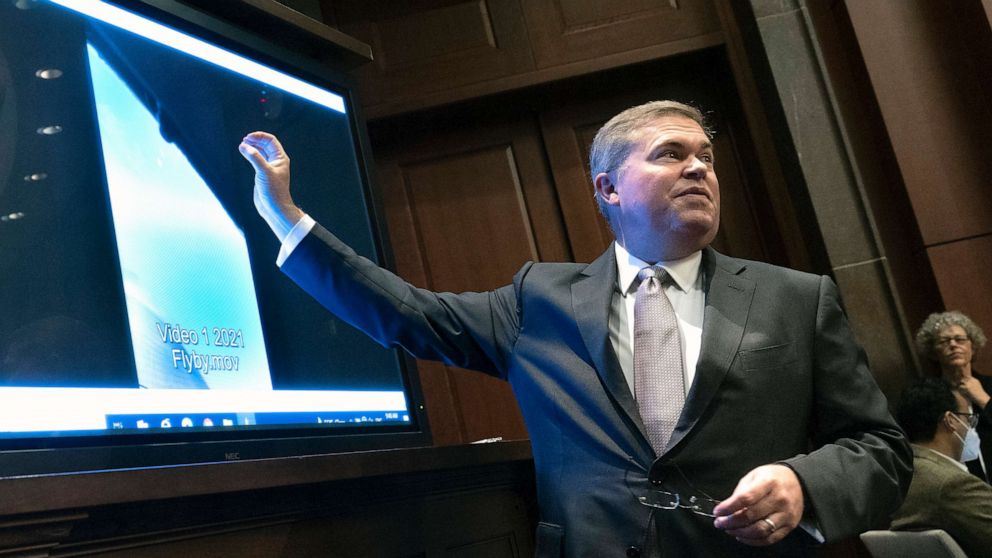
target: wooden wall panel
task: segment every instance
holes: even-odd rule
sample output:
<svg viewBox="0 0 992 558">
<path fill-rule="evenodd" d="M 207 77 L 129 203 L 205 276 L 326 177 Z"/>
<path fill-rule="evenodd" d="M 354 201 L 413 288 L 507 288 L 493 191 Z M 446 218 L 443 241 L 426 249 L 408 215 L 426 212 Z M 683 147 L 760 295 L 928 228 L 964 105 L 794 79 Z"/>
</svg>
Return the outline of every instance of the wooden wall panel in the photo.
<svg viewBox="0 0 992 558">
<path fill-rule="evenodd" d="M 915 332 L 927 312 L 949 309 L 963 311 L 987 330 L 992 329 L 992 310 L 987 293 L 992 292 L 992 240 L 992 190 L 989 186 L 992 164 L 986 145 L 992 144 L 992 82 L 988 78 L 992 55 L 992 29 L 989 25 L 987 2 L 980 0 L 960 0 L 951 11 L 939 0 L 857 2 L 849 0 L 843 3 L 854 43 L 860 55 L 887 132 L 898 173 L 905 187 L 924 250 L 917 252 L 925 259 L 917 273 L 934 276 L 938 293 L 909 290 L 920 302 L 908 306 L 914 310 L 909 328 Z M 980 357 L 978 368 L 987 372 L 992 366 L 992 360 L 987 352 Z"/>
<path fill-rule="evenodd" d="M 455 292 L 493 289 L 507 283 L 505 272 L 516 268 L 524 261 L 539 259 L 511 146 L 498 144 L 472 151 L 455 153 L 433 160 L 403 164 L 403 185 L 411 205 L 414 227 L 418 232 L 422 253 L 433 290 Z M 479 245 L 467 244 L 465 239 L 478 239 Z"/>
<path fill-rule="evenodd" d="M 528 260 L 564 261 L 571 258 L 535 125 L 530 121 L 505 122 L 475 122 L 469 127 L 460 122 L 425 127 L 407 122 L 396 129 L 373 130 L 373 143 L 377 146 L 379 175 L 397 271 L 413 283 L 437 291 L 482 291 L 508 284 L 516 271 Z M 508 384 L 478 373 L 426 363 L 418 364 L 436 445 L 463 443 L 490 437 L 523 438 L 527 435 Z"/>
<path fill-rule="evenodd" d="M 520 7 L 516 0 L 483 0 L 414 2 L 351 0 L 335 0 L 324 4 L 325 18 L 336 23 L 342 31 L 372 46 L 374 62 L 358 71 L 362 101 L 367 107 L 389 99 L 412 97 L 426 93 L 494 79 L 534 68 Z"/>
<path fill-rule="evenodd" d="M 613 0 L 606 2 L 599 0 L 538 0 L 522 2 L 536 62 L 540 69 L 643 48 L 669 45 L 670 54 L 687 50 L 677 45 L 681 41 L 719 32 L 719 22 L 712 3 L 687 0 Z"/>
<path fill-rule="evenodd" d="M 846 5 L 920 228 L 924 242 L 927 246 L 992 232 L 992 188 L 988 187 L 992 166 L 987 147 L 992 143 L 992 107 L 987 100 L 992 88 L 989 84 L 989 70 L 981 55 L 989 49 L 988 25 L 984 25 L 984 35 L 965 24 L 982 16 L 981 6 L 974 0 L 961 0 L 954 11 L 938 0 L 909 1 L 886 0 L 873 2 L 847 1 Z"/>
<path fill-rule="evenodd" d="M 358 72 L 362 101 L 370 118 L 382 118 L 514 90 L 719 45 L 724 41 L 712 0 L 484 0 L 321 0 L 323 21 L 371 45 L 375 61 Z"/>
<path fill-rule="evenodd" d="M 572 248 L 576 261 L 589 262 L 598 257 L 613 240 L 612 234 L 594 199 L 589 166 L 589 148 L 595 134 L 608 117 L 604 117 L 602 111 L 590 110 L 588 106 L 573 107 L 567 106 L 543 113 L 541 120 L 548 156 Z"/>
</svg>

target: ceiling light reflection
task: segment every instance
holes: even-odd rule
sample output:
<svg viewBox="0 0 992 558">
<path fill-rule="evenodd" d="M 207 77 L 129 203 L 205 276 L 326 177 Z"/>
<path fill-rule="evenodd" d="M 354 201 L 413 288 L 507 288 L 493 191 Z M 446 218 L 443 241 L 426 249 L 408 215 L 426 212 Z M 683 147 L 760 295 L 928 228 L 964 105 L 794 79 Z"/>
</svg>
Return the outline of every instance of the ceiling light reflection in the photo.
<svg viewBox="0 0 992 558">
<path fill-rule="evenodd" d="M 36 77 L 47 80 L 57 79 L 61 77 L 63 74 L 62 70 L 55 68 L 43 68 L 45 69 L 40 69 L 35 72 Z"/>
</svg>

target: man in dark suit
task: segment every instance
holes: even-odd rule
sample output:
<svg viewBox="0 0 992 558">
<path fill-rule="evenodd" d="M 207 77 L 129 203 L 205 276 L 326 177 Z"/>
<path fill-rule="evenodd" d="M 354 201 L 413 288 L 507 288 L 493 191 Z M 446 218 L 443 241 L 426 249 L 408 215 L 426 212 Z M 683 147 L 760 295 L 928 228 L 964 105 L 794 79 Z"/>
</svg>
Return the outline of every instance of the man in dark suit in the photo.
<svg viewBox="0 0 992 558">
<path fill-rule="evenodd" d="M 537 531 L 537 556 L 753 556 L 810 554 L 815 540 L 846 538 L 882 522 L 901 502 L 910 477 L 910 451 L 868 369 L 863 351 L 856 345 L 839 303 L 836 287 L 828 278 L 726 257 L 709 248 L 719 225 L 719 191 L 712 145 L 698 109 L 662 100 L 626 110 L 606 124 L 595 137 L 591 159 L 595 194 L 617 241 L 592 264 L 526 263 L 506 287 L 485 293 L 435 293 L 414 287 L 357 255 L 295 206 L 289 191 L 289 160 L 274 136 L 258 132 L 247 135 L 239 149 L 256 170 L 255 205 L 284 244 L 279 260 L 284 272 L 337 315 L 387 346 L 401 346 L 415 356 L 488 372 L 511 382 L 532 440 L 542 520 Z M 677 343 L 673 359 L 650 355 L 637 344 L 655 333 L 635 307 L 643 286 L 662 288 Z M 677 388 L 664 397 L 643 395 L 648 366 L 679 360 Z M 672 281 L 652 280 L 640 270 L 659 266 Z M 677 400 L 673 416 L 657 420 L 658 407 L 671 408 Z M 672 423 L 660 436 L 658 424 Z"/>
</svg>

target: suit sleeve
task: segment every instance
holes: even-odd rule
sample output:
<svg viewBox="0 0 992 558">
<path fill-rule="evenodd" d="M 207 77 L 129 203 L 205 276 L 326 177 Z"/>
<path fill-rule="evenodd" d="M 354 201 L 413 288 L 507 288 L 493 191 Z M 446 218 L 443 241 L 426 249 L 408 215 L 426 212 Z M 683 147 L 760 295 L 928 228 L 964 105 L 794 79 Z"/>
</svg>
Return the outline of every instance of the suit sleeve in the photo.
<svg viewBox="0 0 992 558">
<path fill-rule="evenodd" d="M 280 267 L 282 271 L 332 313 L 368 335 L 384 347 L 401 347 L 416 358 L 441 361 L 450 365 L 478 370 L 504 377 L 509 353 L 518 333 L 518 316 L 516 290 L 513 286 L 506 286 L 491 292 L 454 294 L 433 292 L 417 288 L 358 254 L 321 226 L 317 224 Z M 529 264 L 517 274 L 518 281 L 526 272 Z"/>
<path fill-rule="evenodd" d="M 837 288 L 829 278 L 820 279 L 819 299 L 813 345 L 814 350 L 813 375 L 814 404 L 810 421 L 814 451 L 785 461 L 799 476 L 812 511 L 827 540 L 835 540 L 853 535 L 870 526 L 887 524 L 889 515 L 902 503 L 912 475 L 912 453 L 903 433 L 889 413 L 886 400 L 870 373 L 865 353 L 855 340 L 839 303 Z"/>
</svg>

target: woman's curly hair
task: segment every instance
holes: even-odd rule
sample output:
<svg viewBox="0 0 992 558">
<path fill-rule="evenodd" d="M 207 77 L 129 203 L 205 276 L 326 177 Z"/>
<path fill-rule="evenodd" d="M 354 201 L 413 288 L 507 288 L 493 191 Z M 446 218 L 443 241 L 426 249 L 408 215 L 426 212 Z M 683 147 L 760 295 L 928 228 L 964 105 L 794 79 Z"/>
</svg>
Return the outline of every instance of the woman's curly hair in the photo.
<svg viewBox="0 0 992 558">
<path fill-rule="evenodd" d="M 938 338 L 941 331 L 950 326 L 960 326 L 971 341 L 975 355 L 986 343 L 986 338 L 981 328 L 967 316 L 958 311 L 946 311 L 948 312 L 934 313 L 930 314 L 920 327 L 915 337 L 915 343 L 918 354 L 925 358 L 934 358 Z"/>
</svg>

